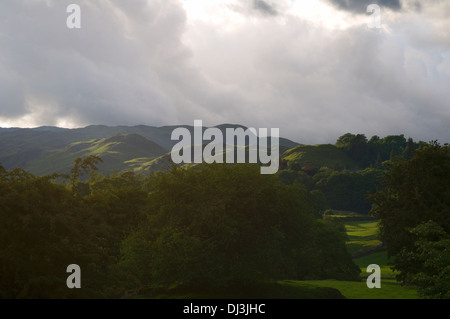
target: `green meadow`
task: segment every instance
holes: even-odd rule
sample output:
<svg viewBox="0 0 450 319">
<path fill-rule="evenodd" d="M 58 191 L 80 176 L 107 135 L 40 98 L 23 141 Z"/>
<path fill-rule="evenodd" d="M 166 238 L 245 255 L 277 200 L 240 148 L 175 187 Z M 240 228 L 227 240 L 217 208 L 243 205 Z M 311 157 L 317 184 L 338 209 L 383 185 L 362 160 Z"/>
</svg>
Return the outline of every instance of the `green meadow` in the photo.
<svg viewBox="0 0 450 319">
<path fill-rule="evenodd" d="M 330 287 L 338 289 L 342 295 L 349 299 L 418 299 L 419 297 L 416 288 L 402 286 L 395 278 L 396 273 L 391 268 L 389 259 L 385 250 L 370 252 L 382 243 L 377 238 L 377 222 L 372 220 L 365 221 L 349 221 L 345 222 L 346 231 L 349 239 L 347 245 L 349 251 L 352 255 L 366 252 L 368 254 L 354 259 L 355 263 L 361 268 L 361 282 L 329 280 L 299 281 L 285 281 L 279 282 L 285 285 L 300 288 L 323 287 Z M 381 274 L 381 288 L 368 288 L 366 284 L 367 276 L 371 274 L 366 272 L 367 266 L 371 264 L 376 264 L 380 266 Z"/>
</svg>

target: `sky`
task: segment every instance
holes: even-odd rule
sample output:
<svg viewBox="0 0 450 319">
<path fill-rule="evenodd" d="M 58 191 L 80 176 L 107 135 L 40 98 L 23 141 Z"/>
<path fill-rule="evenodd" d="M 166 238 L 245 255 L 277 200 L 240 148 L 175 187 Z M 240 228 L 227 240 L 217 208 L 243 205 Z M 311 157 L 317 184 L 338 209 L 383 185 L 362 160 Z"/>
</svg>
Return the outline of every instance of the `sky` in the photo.
<svg viewBox="0 0 450 319">
<path fill-rule="evenodd" d="M 0 5 L 0 127 L 19 127 L 54 126 L 73 128 L 95 124 L 112 125 L 193 125 L 194 120 L 202 120 L 205 127 L 228 123 L 257 128 L 280 128 L 280 135 L 301 143 L 334 143 L 338 137 L 346 133 L 385 136 L 401 133 L 416 140 L 450 142 L 450 1 L 445 0 L 108 0 L 1 0 Z M 80 6 L 80 28 L 68 28 L 67 21 L 72 13 L 66 10 L 71 3 Z M 379 11 L 367 11 L 367 6 L 377 4 Z"/>
</svg>

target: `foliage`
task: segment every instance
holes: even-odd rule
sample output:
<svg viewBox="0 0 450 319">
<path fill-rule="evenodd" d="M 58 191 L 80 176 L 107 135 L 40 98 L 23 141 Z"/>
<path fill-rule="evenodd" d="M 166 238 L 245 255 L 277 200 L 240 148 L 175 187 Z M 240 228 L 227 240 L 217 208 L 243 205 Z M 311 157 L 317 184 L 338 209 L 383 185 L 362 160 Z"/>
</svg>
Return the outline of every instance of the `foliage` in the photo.
<svg viewBox="0 0 450 319">
<path fill-rule="evenodd" d="M 411 158 L 414 150 L 424 143 L 423 142 L 415 143 L 411 138 L 405 139 L 404 135 L 392 135 L 381 138 L 377 136 L 372 136 L 369 141 L 364 134 L 356 134 L 346 133 L 338 138 L 336 142 L 336 146 L 344 151 L 348 156 L 359 164 L 359 166 L 363 168 L 371 166 L 376 167 L 381 167 L 381 164 L 385 161 L 393 159 L 395 157 Z"/>
<path fill-rule="evenodd" d="M 144 178 L 131 172 L 106 176 L 98 174 L 96 165 L 100 160 L 94 157 L 76 160 L 71 176 L 54 175 L 39 177 L 20 169 L 9 172 L 0 167 L 0 218 L 3 222 L 0 237 L 0 298 L 66 298 L 119 297 L 126 289 L 162 285 L 167 288 L 175 284 L 192 287 L 218 288 L 264 282 L 268 279 L 303 278 L 334 278 L 357 279 L 359 270 L 347 253 L 342 229 L 317 219 L 315 198 L 300 184 L 283 185 L 275 175 L 261 175 L 258 165 L 200 165 L 189 169 L 175 168 L 169 173 L 157 173 Z M 66 269 L 69 264 L 78 264 L 82 270 L 82 289 L 68 289 L 65 284 L 67 276 Z"/>
<path fill-rule="evenodd" d="M 295 183 L 299 183 L 305 186 L 308 190 L 312 190 L 314 186 L 312 179 L 313 178 L 306 173 L 300 170 L 285 169 L 287 170 L 282 170 L 278 172 L 278 175 L 281 181 L 285 184 L 290 185 Z"/>
<path fill-rule="evenodd" d="M 147 194 L 141 191 L 126 178 L 121 176 L 114 179 L 107 179 L 91 186 L 93 193 L 81 194 L 64 185 L 55 182 L 55 176 L 37 177 L 18 168 L 10 172 L 0 169 L 0 218 L 2 222 L 0 236 L 0 298 L 46 298 L 103 297 L 109 295 L 105 287 L 117 285 L 113 279 L 112 266 L 119 258 L 119 245 L 124 236 L 139 222 L 139 208 Z M 82 270 L 82 290 L 71 290 L 66 287 L 66 267 L 71 264 L 78 264 Z M 79 164 L 91 162 L 79 159 L 72 172 L 85 166 Z M 76 186 L 80 182 L 72 176 L 72 180 Z M 113 187 L 107 188 L 113 181 L 118 183 Z"/>
<path fill-rule="evenodd" d="M 422 296 L 434 298 L 450 298 L 450 234 L 443 229 L 440 225 L 432 221 L 428 221 L 417 226 L 409 231 L 416 237 L 414 250 L 409 251 L 405 249 L 400 252 L 402 259 L 410 261 L 421 266 L 414 272 L 412 272 L 412 283 L 419 287 L 419 292 Z"/>
<path fill-rule="evenodd" d="M 408 159 L 412 158 L 414 150 L 425 143 L 416 143 L 409 137 L 407 141 L 403 135 L 393 135 L 382 138 L 374 135 L 369 141 L 364 134 L 356 134 L 346 133 L 338 138 L 335 145 L 300 145 L 285 152 L 282 157 L 287 163 L 286 168 L 282 169 L 278 174 L 281 180 L 286 184 L 297 182 L 301 183 L 309 190 L 314 192 L 319 207 L 323 210 L 330 208 L 336 210 L 347 210 L 365 214 L 371 209 L 372 204 L 366 197 L 378 189 L 383 172 L 390 161 L 396 158 L 403 158 Z"/>
<path fill-rule="evenodd" d="M 279 184 L 274 176 L 261 175 L 255 165 L 206 165 L 187 170 L 175 168 L 168 174 L 158 173 L 152 177 L 153 190 L 150 195 L 147 211 L 148 217 L 147 222 L 124 242 L 123 249 L 124 258 L 122 265 L 145 285 L 177 285 L 205 287 L 209 286 L 224 287 L 238 283 L 243 284 L 269 279 L 292 278 L 356 278 L 359 272 L 345 249 L 344 240 L 336 230 L 317 221 L 314 217 L 314 203 L 308 196 L 308 192 L 297 185 L 285 186 Z"/>
<path fill-rule="evenodd" d="M 337 210 L 343 210 L 357 212 L 366 215 L 371 208 L 371 203 L 365 196 L 376 191 L 378 185 L 382 175 L 382 171 L 377 169 L 369 168 L 362 171 L 355 172 L 341 171 L 330 170 L 332 169 L 323 170 L 313 177 L 314 189 L 319 190 L 323 193 L 329 208 Z"/>
<path fill-rule="evenodd" d="M 420 282 L 424 293 L 436 297 L 446 295 L 441 286 L 439 294 L 435 294 L 432 289 L 428 290 L 424 288 L 436 286 L 433 282 L 445 278 L 448 268 L 448 264 L 436 262 L 437 258 L 448 258 L 439 253 L 447 244 L 446 237 L 450 232 L 450 148 L 448 144 L 441 146 L 436 141 L 419 148 L 411 160 L 399 159 L 392 161 L 384 182 L 385 187 L 380 190 L 371 197 L 374 204 L 372 212 L 380 221 L 380 239 L 387 244 L 389 255 L 395 257 L 395 268 L 400 271 L 399 279 L 405 283 Z M 439 240 L 428 238 L 431 233 L 438 234 Z M 432 267 L 425 262 L 424 257 L 428 255 Z M 426 254 L 425 249 L 430 249 Z M 438 276 L 432 278 L 426 276 Z"/>
<path fill-rule="evenodd" d="M 346 133 L 337 139 L 336 144 L 337 147 L 342 148 L 345 152 L 349 154 L 351 158 L 358 162 L 363 162 L 367 161 L 368 150 L 367 139 L 364 134 L 357 134 L 355 135 L 350 133 Z"/>
<path fill-rule="evenodd" d="M 52 296 L 51 291 L 46 291 L 45 287 L 50 287 L 56 282 L 61 281 L 65 283 L 66 274 L 65 270 L 68 265 L 74 263 L 74 256 L 89 274 L 93 266 L 86 254 L 88 251 L 101 257 L 99 250 L 90 234 L 85 232 L 88 225 L 82 225 L 83 213 L 69 190 L 62 186 L 51 182 L 50 177 L 36 177 L 20 169 L 16 169 L 11 172 L 0 174 L 0 219 L 2 223 L 2 230 L 0 237 L 0 296 L 5 298 L 24 297 L 30 297 L 27 292 L 35 291 L 39 293 L 37 297 L 47 297 Z M 41 283 L 40 289 L 32 288 Z M 64 291 L 58 297 L 65 296 Z"/>
</svg>

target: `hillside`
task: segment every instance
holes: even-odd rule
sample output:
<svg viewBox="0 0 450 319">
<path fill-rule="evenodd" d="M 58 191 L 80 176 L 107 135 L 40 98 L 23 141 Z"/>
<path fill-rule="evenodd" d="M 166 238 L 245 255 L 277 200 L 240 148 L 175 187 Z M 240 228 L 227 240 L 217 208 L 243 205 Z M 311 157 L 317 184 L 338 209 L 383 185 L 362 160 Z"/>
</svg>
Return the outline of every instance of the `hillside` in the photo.
<svg viewBox="0 0 450 319">
<path fill-rule="evenodd" d="M 182 127 L 187 128 L 193 137 L 194 126 L 171 126 L 155 127 L 142 125 L 134 126 L 121 126 L 111 127 L 100 125 L 92 125 L 84 128 L 68 129 L 48 126 L 35 128 L 0 128 L 0 165 L 9 170 L 20 167 L 34 174 L 41 175 L 55 173 L 68 173 L 77 157 L 83 157 L 94 155 L 101 157 L 105 162 L 98 166 L 102 173 L 119 172 L 125 170 L 131 170 L 139 172 L 147 172 L 162 169 L 171 166 L 169 152 L 178 141 L 170 139 L 172 132 L 175 128 Z M 280 137 L 280 152 L 284 151 L 299 144 L 288 139 Z M 216 125 L 223 133 L 224 137 L 227 128 L 246 128 L 245 126 L 229 124 Z"/>
<path fill-rule="evenodd" d="M 114 171 L 121 171 L 127 169 L 132 169 L 133 160 L 150 161 L 167 152 L 166 150 L 157 144 L 137 134 L 122 134 L 102 139 L 76 142 L 70 144 L 64 148 L 46 154 L 37 159 L 32 160 L 27 163 L 27 167 L 30 171 L 39 175 L 46 174 L 51 166 L 54 172 L 61 173 L 69 172 L 76 158 L 94 155 L 99 157 L 104 161 L 99 167 L 100 172 L 107 173 Z"/>
<path fill-rule="evenodd" d="M 321 144 L 319 145 L 299 145 L 284 152 L 281 157 L 288 162 L 289 166 L 294 166 L 303 167 L 311 163 L 313 167 L 319 168 L 325 166 L 330 168 L 353 169 L 358 168 L 358 164 L 353 160 L 341 149 L 331 144 Z"/>
<path fill-rule="evenodd" d="M 100 156 L 105 162 L 99 167 L 102 172 L 107 173 L 114 171 L 130 170 L 144 172 L 157 170 L 171 166 L 169 153 L 179 141 L 170 139 L 174 128 L 185 127 L 194 137 L 194 127 L 189 125 L 155 127 L 142 125 L 134 126 L 118 126 L 112 127 L 100 125 L 92 125 L 84 128 L 70 129 L 51 127 L 42 127 L 29 129 L 15 128 L 0 128 L 0 165 L 9 170 L 19 167 L 39 175 L 52 173 L 56 171 L 60 173 L 67 173 L 76 158 L 85 156 L 94 155 Z M 393 156 L 405 155 L 413 149 L 417 148 L 419 144 L 405 139 L 403 135 L 397 136 L 388 136 L 382 139 L 373 137 L 368 142 L 365 136 L 363 141 L 357 140 L 355 135 L 347 134 L 338 139 L 339 144 L 302 145 L 283 137 L 279 137 L 280 169 L 288 168 L 298 171 L 307 168 L 315 170 L 325 167 L 340 170 L 358 170 L 370 167 L 380 167 L 382 162 L 388 160 Z M 244 125 L 222 124 L 217 126 L 225 139 L 227 129 L 247 129 Z M 249 147 L 249 141 L 245 141 L 245 145 L 234 145 L 238 147 Z M 120 140 L 116 140 L 118 136 L 129 136 Z"/>
</svg>

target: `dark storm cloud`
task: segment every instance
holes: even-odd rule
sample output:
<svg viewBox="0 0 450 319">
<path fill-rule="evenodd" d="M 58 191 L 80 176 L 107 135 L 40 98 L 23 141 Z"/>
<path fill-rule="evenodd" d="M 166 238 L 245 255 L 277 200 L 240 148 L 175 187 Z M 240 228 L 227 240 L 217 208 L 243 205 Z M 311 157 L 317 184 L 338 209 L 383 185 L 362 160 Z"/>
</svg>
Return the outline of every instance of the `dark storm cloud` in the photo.
<svg viewBox="0 0 450 319">
<path fill-rule="evenodd" d="M 385 7 L 389 8 L 393 10 L 397 10 L 401 9 L 401 5 L 400 0 L 326 0 L 341 9 L 353 12 L 353 13 L 366 14 L 366 10 L 368 5 L 373 4 L 377 4 L 381 7 Z"/>
<path fill-rule="evenodd" d="M 282 0 L 238 0 L 236 1 L 230 1 L 227 5 L 230 9 L 234 11 L 244 15 L 248 17 L 251 16 L 256 16 L 263 17 L 267 18 L 274 17 L 281 15 L 286 12 L 289 8 L 289 2 Z"/>
<path fill-rule="evenodd" d="M 191 70 L 188 63 L 189 51 L 180 41 L 186 26 L 186 15 L 177 0 L 157 1 L 132 0 L 96 1 L 81 0 L 77 1 L 81 8 L 81 29 L 67 29 L 66 20 L 69 15 L 65 10 L 72 0 L 6 0 L 0 2 L 0 94 L 1 98 L 0 119 L 26 118 L 30 123 L 55 125 L 63 120 L 82 125 L 91 123 L 122 124 L 178 122 L 185 113 L 182 107 L 188 105 L 195 91 L 192 87 L 205 87 L 200 76 Z"/>
<path fill-rule="evenodd" d="M 272 7 L 271 5 L 266 2 L 262 0 L 253 0 L 253 8 L 258 11 L 266 15 L 268 15 L 273 16 L 278 14 L 277 10 Z"/>
</svg>

